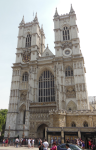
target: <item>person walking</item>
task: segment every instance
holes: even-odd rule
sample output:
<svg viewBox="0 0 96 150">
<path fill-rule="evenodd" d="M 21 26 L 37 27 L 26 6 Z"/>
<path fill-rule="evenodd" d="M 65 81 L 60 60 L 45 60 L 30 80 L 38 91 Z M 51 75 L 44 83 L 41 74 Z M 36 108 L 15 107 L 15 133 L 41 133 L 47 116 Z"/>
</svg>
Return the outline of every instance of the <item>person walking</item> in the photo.
<svg viewBox="0 0 96 150">
<path fill-rule="evenodd" d="M 48 143 L 46 139 L 45 140 L 43 143 L 43 150 L 48 150 L 49 143 Z"/>
</svg>

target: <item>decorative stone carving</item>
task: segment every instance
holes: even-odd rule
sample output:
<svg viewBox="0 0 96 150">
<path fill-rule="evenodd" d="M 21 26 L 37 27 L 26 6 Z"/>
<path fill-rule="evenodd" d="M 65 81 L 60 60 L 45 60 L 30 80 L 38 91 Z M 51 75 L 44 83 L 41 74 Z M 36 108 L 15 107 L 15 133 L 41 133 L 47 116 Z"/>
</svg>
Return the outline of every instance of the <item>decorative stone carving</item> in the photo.
<svg viewBox="0 0 96 150">
<path fill-rule="evenodd" d="M 68 87 L 66 90 L 66 97 L 69 98 L 75 98 L 76 96 L 75 88 L 73 87 Z"/>
<path fill-rule="evenodd" d="M 67 41 L 61 45 L 63 46 L 61 47 L 66 48 L 72 48 L 72 42 L 67 42 Z"/>
<path fill-rule="evenodd" d="M 31 58 L 31 50 L 24 50 L 22 56 L 22 61 L 25 62 L 29 62 Z"/>
<path fill-rule="evenodd" d="M 20 96 L 20 101 L 26 101 L 27 92 L 25 91 L 23 91 Z"/>
</svg>

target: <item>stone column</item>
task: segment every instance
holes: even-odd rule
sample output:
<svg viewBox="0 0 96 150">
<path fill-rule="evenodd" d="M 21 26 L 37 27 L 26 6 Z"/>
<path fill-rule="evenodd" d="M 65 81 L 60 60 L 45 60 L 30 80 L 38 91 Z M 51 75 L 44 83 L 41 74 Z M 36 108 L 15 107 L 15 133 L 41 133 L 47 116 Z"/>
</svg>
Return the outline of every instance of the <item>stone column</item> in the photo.
<svg viewBox="0 0 96 150">
<path fill-rule="evenodd" d="M 81 138 L 81 133 L 79 129 L 78 132 L 78 138 Z"/>
<path fill-rule="evenodd" d="M 62 127 L 61 132 L 61 143 L 64 143 L 64 131 Z"/>
<path fill-rule="evenodd" d="M 45 139 L 49 140 L 47 138 L 47 127 L 45 127 Z"/>
</svg>

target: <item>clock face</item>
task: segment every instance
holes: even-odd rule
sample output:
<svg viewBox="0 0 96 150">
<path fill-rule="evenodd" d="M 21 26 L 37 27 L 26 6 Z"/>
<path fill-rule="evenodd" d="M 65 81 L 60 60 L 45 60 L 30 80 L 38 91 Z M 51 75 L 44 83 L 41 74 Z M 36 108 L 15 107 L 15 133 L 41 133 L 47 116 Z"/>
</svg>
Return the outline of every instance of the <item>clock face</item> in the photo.
<svg viewBox="0 0 96 150">
<path fill-rule="evenodd" d="M 69 49 L 68 51 L 67 49 L 65 52 L 66 55 L 69 55 L 70 53 Z"/>
<path fill-rule="evenodd" d="M 29 51 L 24 51 L 22 61 L 25 62 L 29 62 L 31 58 L 31 52 Z"/>
<path fill-rule="evenodd" d="M 63 55 L 67 57 L 71 56 L 72 52 L 73 51 L 69 48 L 65 48 L 63 52 Z"/>
</svg>

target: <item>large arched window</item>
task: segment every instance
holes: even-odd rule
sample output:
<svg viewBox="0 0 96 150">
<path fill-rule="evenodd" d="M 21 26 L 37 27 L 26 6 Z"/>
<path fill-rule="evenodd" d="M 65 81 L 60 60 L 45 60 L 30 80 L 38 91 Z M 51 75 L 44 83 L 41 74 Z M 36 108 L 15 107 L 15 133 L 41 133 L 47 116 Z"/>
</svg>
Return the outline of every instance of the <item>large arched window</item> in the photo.
<svg viewBox="0 0 96 150">
<path fill-rule="evenodd" d="M 65 74 L 66 78 L 68 76 L 73 76 L 73 71 L 71 67 L 69 65 L 66 69 Z"/>
<path fill-rule="evenodd" d="M 76 127 L 76 126 L 75 122 L 72 122 L 71 127 Z"/>
<path fill-rule="evenodd" d="M 48 102 L 55 101 L 55 97 L 54 86 L 54 76 L 49 70 L 45 70 L 41 75 L 39 78 L 39 102 Z"/>
<path fill-rule="evenodd" d="M 22 77 L 22 81 L 25 81 L 23 82 L 28 81 L 28 74 L 29 73 L 25 72 Z"/>
<path fill-rule="evenodd" d="M 83 124 L 84 127 L 88 127 L 88 123 L 85 121 Z"/>
<path fill-rule="evenodd" d="M 66 40 L 70 40 L 69 30 L 68 27 L 64 27 L 63 30 L 63 41 Z"/>
<path fill-rule="evenodd" d="M 26 38 L 26 47 L 31 47 L 31 37 L 29 33 Z"/>
</svg>

